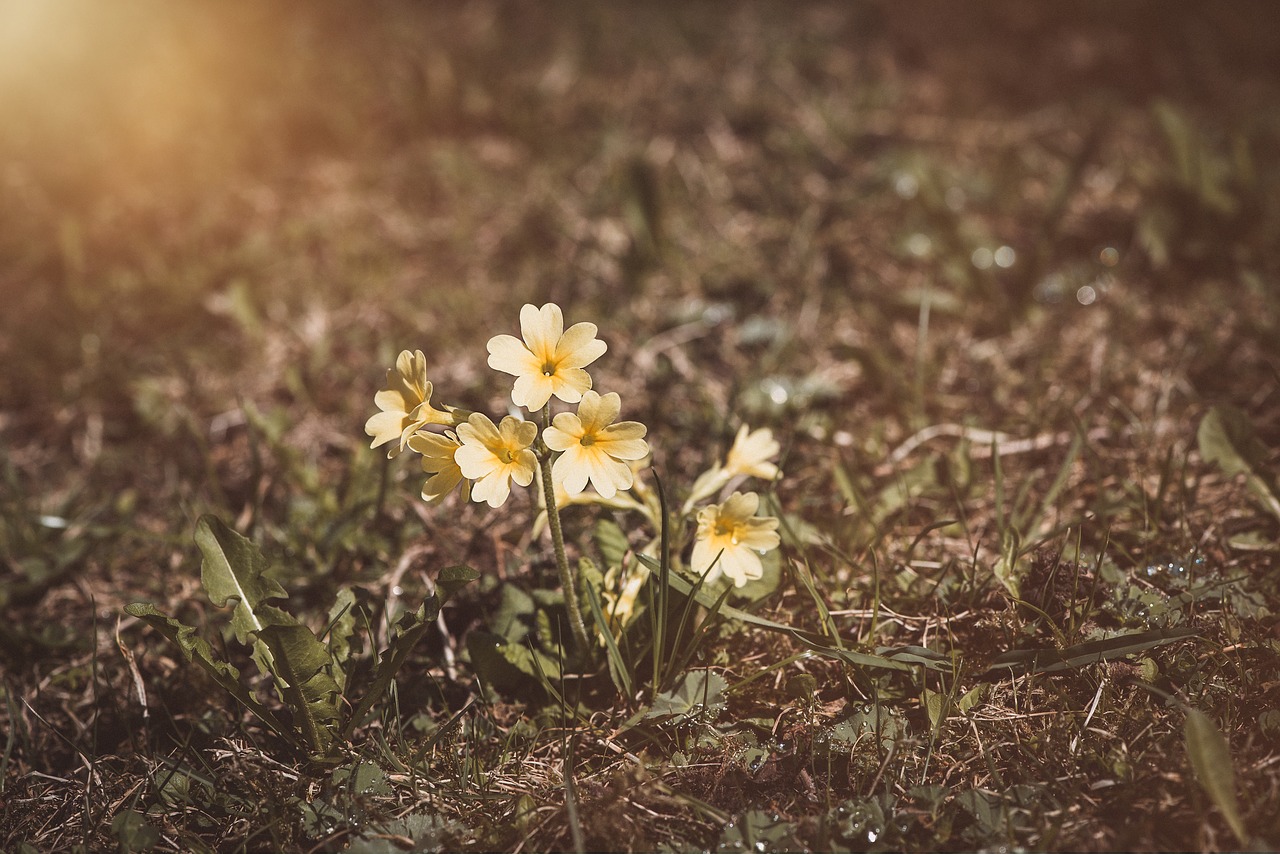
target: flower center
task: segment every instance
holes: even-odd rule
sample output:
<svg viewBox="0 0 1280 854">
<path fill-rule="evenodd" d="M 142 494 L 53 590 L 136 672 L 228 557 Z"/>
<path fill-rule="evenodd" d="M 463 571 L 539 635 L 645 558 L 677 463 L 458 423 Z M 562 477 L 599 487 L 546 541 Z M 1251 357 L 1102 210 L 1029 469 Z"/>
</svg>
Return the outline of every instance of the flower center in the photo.
<svg viewBox="0 0 1280 854">
<path fill-rule="evenodd" d="M 592 446 L 596 443 L 596 439 L 594 435 L 587 433 L 582 436 L 580 440 L 580 445 L 586 447 Z"/>
<path fill-rule="evenodd" d="M 557 367 L 556 363 L 548 359 L 542 366 L 542 375 L 548 377 L 552 376 L 556 373 Z"/>
<path fill-rule="evenodd" d="M 733 521 L 718 520 L 715 525 L 713 535 L 718 538 L 728 538 L 733 546 L 739 544 L 738 527 Z"/>
</svg>

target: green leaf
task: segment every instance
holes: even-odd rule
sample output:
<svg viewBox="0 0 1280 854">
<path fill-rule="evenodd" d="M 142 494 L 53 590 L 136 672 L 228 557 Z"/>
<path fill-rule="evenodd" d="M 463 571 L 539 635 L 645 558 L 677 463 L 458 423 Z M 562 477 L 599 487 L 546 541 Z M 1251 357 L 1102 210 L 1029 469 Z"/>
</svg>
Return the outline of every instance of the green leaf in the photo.
<svg viewBox="0 0 1280 854">
<path fill-rule="evenodd" d="M 502 586 L 498 605 L 490 621 L 489 628 L 510 642 L 519 643 L 528 636 L 534 625 L 537 611 L 536 603 L 530 594 L 516 585 L 508 583 Z"/>
<path fill-rule="evenodd" d="M 1051 648 L 1011 650 L 996 657 L 980 678 L 991 680 L 1007 678 L 1010 674 L 1053 673 L 1079 668 L 1087 665 L 1129 656 L 1170 642 L 1198 635 L 1198 630 L 1188 627 L 1175 627 L 1121 635 L 1105 639 L 1078 644 L 1061 650 Z"/>
<path fill-rule="evenodd" d="M 142 620 L 177 646 L 188 662 L 196 663 L 210 675 L 216 682 L 244 705 L 275 732 L 295 745 L 299 744 L 288 728 L 280 722 L 273 713 L 256 700 L 245 686 L 241 685 L 239 671 L 232 665 L 216 658 L 209 643 L 196 634 L 196 629 L 167 616 L 148 603 L 133 603 L 124 608 L 127 613 Z"/>
<path fill-rule="evenodd" d="M 630 698 L 633 692 L 630 672 L 626 662 L 616 642 L 608 620 L 604 613 L 598 585 L 585 582 L 582 587 L 598 630 L 606 646 L 607 661 L 611 678 L 622 697 Z M 585 570 L 590 569 L 594 572 L 594 565 L 586 558 L 580 561 L 580 577 L 584 578 L 589 574 Z"/>
<path fill-rule="evenodd" d="M 1263 470 L 1267 456 L 1267 449 L 1257 438 L 1247 416 L 1236 408 L 1223 406 L 1212 408 L 1202 419 L 1197 432 L 1198 449 L 1205 461 L 1216 463 L 1228 477 L 1244 474 L 1247 486 L 1269 512 L 1280 519 L 1280 501 L 1273 481 Z"/>
<path fill-rule="evenodd" d="M 437 592 L 426 599 L 416 611 L 405 615 L 397 622 L 393 637 L 388 647 L 379 657 L 370 686 L 353 711 L 343 731 L 343 735 L 349 738 L 354 729 L 390 686 L 396 675 L 407 659 L 413 648 L 437 618 L 444 602 L 465 585 L 481 577 L 477 571 L 465 565 L 454 565 L 441 570 L 436 580 Z"/>
<path fill-rule="evenodd" d="M 117 814 L 111 823 L 111 831 L 118 841 L 120 851 L 124 854 L 149 850 L 158 844 L 160 840 L 159 831 L 149 823 L 143 814 L 131 809 L 126 809 Z"/>
<path fill-rule="evenodd" d="M 1237 798 L 1233 765 L 1227 740 L 1206 715 L 1194 708 L 1187 708 L 1184 735 L 1189 759 L 1200 784 L 1222 814 L 1241 846 L 1248 846 L 1248 838 Z"/>
<path fill-rule="evenodd" d="M 470 631 L 467 636 L 467 647 L 473 667 L 482 682 L 487 686 L 509 696 L 526 694 L 537 686 L 543 686 L 545 681 L 559 679 L 561 669 L 557 661 L 544 653 L 535 650 L 522 642 L 510 642 L 501 635 L 484 631 Z"/>
<path fill-rule="evenodd" d="M 703 669 L 686 672 L 676 687 L 655 697 L 649 709 L 642 715 L 642 719 L 649 720 L 661 718 L 672 718 L 674 723 L 697 719 L 709 723 L 714 721 L 726 706 L 724 695 L 728 683 L 717 673 Z"/>
<path fill-rule="evenodd" d="M 266 574 L 268 563 L 256 545 L 228 527 L 214 515 L 204 515 L 198 520 L 194 539 L 202 553 L 201 578 L 205 592 L 216 607 L 234 606 L 231 623 L 237 642 L 254 645 L 255 659 L 261 668 L 279 677 L 268 648 L 260 641 L 255 640 L 256 633 L 267 625 L 254 612 L 265 600 L 288 596 L 277 581 Z"/>
<path fill-rule="evenodd" d="M 950 703 L 946 694 L 934 691 L 927 688 L 924 690 L 926 709 L 932 730 L 936 733 L 939 728 L 946 718 L 950 709 Z"/>
<path fill-rule="evenodd" d="M 455 565 L 443 568 L 435 581 L 438 591 L 439 606 L 443 606 L 454 594 L 467 585 L 480 578 L 480 573 L 471 567 L 464 565 Z"/>
<path fill-rule="evenodd" d="M 889 655 L 882 656 L 855 652 L 841 647 L 842 641 L 794 628 L 721 603 L 717 606 L 719 614 L 726 618 L 738 620 L 748 625 L 789 635 L 811 650 L 821 655 L 837 659 L 854 666 L 910 672 L 912 666 L 906 661 L 893 660 Z M 668 574 L 670 586 L 686 596 L 692 596 L 700 604 L 709 609 L 716 609 L 718 599 L 707 589 L 694 590 L 696 585 L 674 572 Z M 934 670 L 949 672 L 953 669 L 950 660 L 938 655 L 936 659 L 923 659 L 913 662 Z M 658 572 L 659 564 L 648 556 L 639 553 L 638 558 L 652 569 Z"/>
<path fill-rule="evenodd" d="M 606 567 L 614 567 L 621 566 L 626 554 L 630 549 L 630 544 L 625 534 L 617 524 L 608 518 L 601 518 L 596 525 L 594 535 L 597 546 L 600 551 Z"/>
<path fill-rule="evenodd" d="M 352 640 L 356 632 L 355 595 L 349 587 L 343 587 L 338 592 L 328 616 L 327 644 L 332 665 L 331 674 L 341 689 L 345 690 L 347 679 L 345 664 L 351 657 L 352 647 Z"/>
<path fill-rule="evenodd" d="M 341 690 L 331 674 L 333 663 L 327 646 L 318 640 L 309 628 L 299 623 L 284 611 L 270 606 L 259 606 L 258 617 L 268 622 L 257 634 L 271 650 L 281 680 L 284 697 L 294 712 L 295 724 L 302 730 L 313 753 L 326 753 L 334 741 L 332 730 L 340 716 L 336 698 Z"/>
</svg>

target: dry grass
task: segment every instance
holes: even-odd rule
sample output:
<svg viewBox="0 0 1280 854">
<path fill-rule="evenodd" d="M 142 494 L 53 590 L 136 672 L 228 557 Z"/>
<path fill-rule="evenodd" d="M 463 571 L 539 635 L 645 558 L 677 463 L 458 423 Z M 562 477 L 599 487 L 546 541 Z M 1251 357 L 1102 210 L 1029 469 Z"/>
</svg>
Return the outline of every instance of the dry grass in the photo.
<svg viewBox="0 0 1280 854">
<path fill-rule="evenodd" d="M 1280 116 L 1264 3 L 1217 9 L 1083 3 L 1062 7 L 875 3 L 609 6 L 476 3 L 440 7 L 390 1 L 369 6 L 268 7 L 252 12 L 138 3 L 77 30 L 74 16 L 38 24 L 82 47 L 29 60 L 50 88 L 38 97 L 17 63 L 0 60 L 0 110 L 25 118 L 0 130 L 0 295 L 0 586 L 3 736 L 0 846 L 8 850 L 629 850 L 952 849 L 1225 850 L 1242 845 L 1195 777 L 1183 740 L 1183 703 L 1204 711 L 1228 739 L 1243 818 L 1256 845 L 1277 844 L 1276 521 L 1243 482 L 1201 456 L 1196 429 L 1212 406 L 1242 409 L 1265 450 L 1255 470 L 1274 484 L 1280 438 L 1278 327 Z M 554 586 L 549 544 L 529 537 L 530 506 L 425 508 L 416 466 L 369 451 L 360 429 L 383 371 L 401 348 L 425 350 L 435 387 L 460 406 L 502 412 L 502 393 L 481 370 L 487 336 L 510 329 L 521 303 L 551 301 L 599 325 L 610 347 L 595 376 L 649 429 L 661 478 L 677 490 L 726 449 L 739 423 L 772 427 L 787 448 L 775 501 L 800 532 L 785 545 L 783 582 L 757 613 L 816 632 L 823 620 L 799 573 L 806 564 L 839 632 L 858 650 L 915 645 L 957 655 L 958 671 L 890 673 L 809 655 L 796 640 L 730 623 L 711 629 L 695 665 L 727 680 L 726 706 L 712 721 L 625 725 L 652 697 L 619 698 L 604 669 L 566 680 L 564 705 L 540 690 L 486 692 L 468 662 L 466 635 L 489 625 L 505 586 Z M 201 594 L 192 524 L 207 511 L 252 534 L 282 571 L 293 613 L 318 622 L 339 586 L 355 586 L 374 621 L 426 593 L 439 567 L 466 562 L 485 576 L 451 603 L 386 705 L 331 768 L 298 757 L 120 607 L 150 599 L 215 639 L 220 619 Z M 985 666 L 1008 649 L 1062 646 L 1165 626 L 1194 626 L 1196 637 L 1052 674 L 985 678 Z M 1016 528 L 1025 602 L 1013 602 L 992 571 Z M 568 519 L 573 547 L 591 554 L 591 516 Z M 127 56 L 94 29 L 154 46 Z"/>
</svg>

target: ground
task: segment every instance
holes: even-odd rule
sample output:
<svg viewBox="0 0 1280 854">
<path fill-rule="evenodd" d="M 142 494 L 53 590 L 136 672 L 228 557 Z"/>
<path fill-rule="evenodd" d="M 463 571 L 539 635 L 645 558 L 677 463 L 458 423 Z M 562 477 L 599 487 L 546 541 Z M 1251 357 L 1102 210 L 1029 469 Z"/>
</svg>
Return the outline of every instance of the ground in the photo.
<svg viewBox="0 0 1280 854">
<path fill-rule="evenodd" d="M 0 846 L 7 850 L 1226 850 L 1280 845 L 1280 593 L 1275 582 L 1280 514 L 1280 58 L 1266 2 L 1196 3 L 421 3 L 65 3 L 0 5 L 0 362 L 0 724 Z M 647 585 L 641 617 L 589 655 L 570 649 L 554 551 L 530 489 L 495 509 L 453 496 L 428 506 L 416 457 L 371 449 L 363 426 L 400 351 L 423 350 L 436 400 L 499 417 L 512 411 L 510 379 L 486 368 L 486 341 L 517 331 L 520 306 L 550 302 L 597 328 L 609 351 L 591 367 L 596 388 L 621 394 L 623 417 L 645 423 L 653 461 L 640 475 L 677 509 L 701 471 L 724 457 L 741 425 L 773 431 L 781 477 L 751 485 L 782 524 L 765 581 L 721 602 Z M 478 572 L 416 636 L 390 690 L 318 756 L 201 584 L 202 551 L 192 537 L 210 516 L 257 544 L 288 598 L 275 601 L 328 644 L 350 629 L 348 713 L 400 620 L 465 564 Z M 628 564 L 660 531 L 634 513 L 571 505 L 564 514 L 568 554 L 603 570 Z M 126 605 L 141 601 L 195 628 L 277 730 Z M 609 606 L 619 582 L 581 570 Z M 675 567 L 689 559 L 673 523 Z"/>
</svg>

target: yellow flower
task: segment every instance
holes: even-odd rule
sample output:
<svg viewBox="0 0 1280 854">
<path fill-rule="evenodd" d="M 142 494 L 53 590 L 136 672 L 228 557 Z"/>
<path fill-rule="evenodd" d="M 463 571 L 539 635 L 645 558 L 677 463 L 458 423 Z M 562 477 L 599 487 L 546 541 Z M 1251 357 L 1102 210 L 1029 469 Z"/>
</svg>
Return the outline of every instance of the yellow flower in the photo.
<svg viewBox="0 0 1280 854">
<path fill-rule="evenodd" d="M 602 355 L 607 349 L 605 342 L 596 338 L 597 326 L 591 323 L 581 321 L 564 331 L 562 309 L 549 302 L 540 309 L 528 304 L 522 307 L 520 314 L 522 341 L 510 335 L 496 335 L 488 341 L 489 367 L 516 377 L 512 395 L 513 402 L 530 410 L 540 409 L 553 395 L 568 403 L 577 403 L 592 385 L 591 378 L 584 368 Z"/>
<path fill-rule="evenodd" d="M 771 481 L 779 477 L 778 467 L 769 460 L 779 453 L 780 447 L 768 427 L 752 431 L 744 424 L 739 430 L 727 455 L 724 465 L 715 464 L 696 479 L 685 502 L 683 513 L 690 514 L 697 503 L 713 495 L 728 485 L 735 477 L 756 477 Z"/>
<path fill-rule="evenodd" d="M 411 435 L 428 424 L 454 425 L 454 417 L 431 406 L 429 401 L 433 390 L 432 384 L 426 380 L 425 358 L 422 352 L 404 350 L 399 354 L 395 368 L 387 371 L 387 387 L 375 394 L 375 402 L 380 412 L 369 418 L 365 425 L 365 432 L 373 438 L 370 448 L 398 440 L 398 444 L 389 449 L 388 456 L 393 457 L 403 451 Z"/>
<path fill-rule="evenodd" d="M 455 452 L 462 446 L 454 434 L 449 432 L 444 434 L 419 432 L 409 438 L 407 447 L 422 455 L 421 465 L 424 472 L 433 475 L 426 480 L 422 489 L 422 499 L 432 503 L 438 502 L 461 482 L 464 502 L 470 498 L 470 482 L 464 479 L 460 468 L 455 459 Z"/>
<path fill-rule="evenodd" d="M 537 435 L 536 424 L 507 415 L 497 427 L 486 415 L 475 413 L 456 429 L 461 446 L 454 452 L 454 459 L 464 477 L 474 480 L 471 497 L 477 502 L 486 502 L 493 508 L 501 506 L 510 494 L 510 482 L 514 481 L 521 486 L 527 486 L 532 482 L 537 461 L 530 447 Z"/>
<path fill-rule="evenodd" d="M 742 424 L 727 455 L 724 470 L 728 477 L 741 476 L 756 477 L 770 482 L 779 476 L 778 467 L 770 460 L 780 452 L 780 445 L 773 437 L 772 431 L 765 427 L 751 432 L 746 425 Z"/>
<path fill-rule="evenodd" d="M 763 577 L 763 567 L 759 555 L 778 546 L 781 541 L 776 530 L 780 522 L 774 517 L 755 517 L 759 504 L 759 496 L 753 492 L 744 493 L 734 492 L 724 503 L 703 508 L 698 513 L 697 537 L 691 557 L 691 565 L 694 572 L 706 576 L 707 583 L 713 583 L 722 574 L 731 579 L 736 587 L 743 587 L 749 581 Z"/>
<path fill-rule="evenodd" d="M 635 476 L 627 461 L 640 460 L 648 454 L 648 447 L 643 438 L 646 433 L 645 425 L 631 421 L 613 423 L 620 413 L 620 396 L 614 392 L 604 395 L 588 390 L 583 393 L 577 414 L 559 413 L 543 433 L 543 440 L 550 449 L 561 452 L 553 467 L 553 480 L 564 488 L 569 495 L 581 493 L 586 487 L 588 480 L 603 499 L 610 499 L 619 491 L 631 488 Z"/>
</svg>

